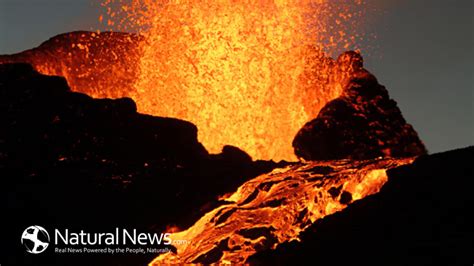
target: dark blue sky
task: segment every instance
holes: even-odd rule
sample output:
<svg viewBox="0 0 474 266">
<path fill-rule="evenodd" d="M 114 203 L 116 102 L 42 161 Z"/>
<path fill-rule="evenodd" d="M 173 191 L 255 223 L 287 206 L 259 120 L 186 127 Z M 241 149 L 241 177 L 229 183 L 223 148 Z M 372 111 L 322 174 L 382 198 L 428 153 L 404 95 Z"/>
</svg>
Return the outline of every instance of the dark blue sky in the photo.
<svg viewBox="0 0 474 266">
<path fill-rule="evenodd" d="M 474 54 L 473 50 L 474 28 L 474 0 L 367 0 L 385 11 L 370 15 L 366 31 L 376 33 L 377 39 L 372 39 L 362 47 L 362 51 L 365 56 L 366 67 L 376 75 L 381 83 L 387 87 L 391 95 L 398 103 L 407 121 L 414 125 L 430 152 L 443 151 L 474 144 L 474 95 Z M 51 37 L 60 33 L 76 30 L 94 30 L 101 27 L 98 22 L 100 11 L 98 1 L 90 0 L 0 0 L 0 54 L 14 53 L 34 47 Z"/>
</svg>

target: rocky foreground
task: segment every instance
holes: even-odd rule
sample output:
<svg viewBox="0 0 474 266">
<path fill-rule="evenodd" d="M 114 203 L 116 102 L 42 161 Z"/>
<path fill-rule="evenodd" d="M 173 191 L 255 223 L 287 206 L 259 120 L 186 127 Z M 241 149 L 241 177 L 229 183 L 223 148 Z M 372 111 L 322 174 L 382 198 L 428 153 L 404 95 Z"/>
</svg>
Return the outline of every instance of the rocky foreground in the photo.
<svg viewBox="0 0 474 266">
<path fill-rule="evenodd" d="M 255 161 L 236 147 L 226 146 L 220 154 L 209 154 L 197 140 L 197 128 L 191 123 L 177 119 L 157 117 L 137 113 L 132 99 L 94 99 L 84 94 L 71 92 L 65 78 L 41 75 L 28 64 L 0 64 L 0 166 L 2 205 L 2 217 L 8 217 L 7 230 L 0 240 L 5 251 L 7 264 L 26 265 L 132 265 L 150 263 L 204 263 L 229 262 L 267 265 L 284 264 L 353 264 L 394 265 L 405 264 L 428 265 L 447 258 L 450 265 L 465 262 L 472 263 L 472 222 L 467 216 L 473 204 L 469 192 L 472 171 L 473 148 L 426 156 L 426 150 L 413 128 L 404 120 L 396 104 L 370 73 L 363 69 L 357 53 L 346 53 L 349 64 L 355 71 L 340 97 L 328 103 L 314 120 L 306 124 L 294 140 L 295 154 L 306 160 L 319 160 L 298 163 Z M 60 256 L 49 251 L 39 256 L 26 255 L 23 247 L 17 243 L 22 231 L 33 224 L 97 231 L 123 226 L 144 231 L 163 232 L 171 229 L 180 231 L 172 236 L 191 240 L 191 246 L 173 246 L 173 252 L 158 257 L 154 254 L 105 256 L 66 255 Z M 412 163 L 413 158 L 422 155 Z"/>
<path fill-rule="evenodd" d="M 435 265 L 441 261 L 451 265 L 466 265 L 473 259 L 473 244 L 472 219 L 469 214 L 474 206 L 469 190 L 473 173 L 474 146 L 463 149 L 420 157 L 411 164 L 409 159 L 391 159 L 363 161 L 345 160 L 307 163 L 276 170 L 269 174 L 260 176 L 247 182 L 234 193 L 226 198 L 226 204 L 208 213 L 189 229 L 172 235 L 172 239 L 191 239 L 190 243 L 178 246 L 175 252 L 160 256 L 153 261 L 152 265 L 184 263 L 225 263 L 259 265 L 371 265 Z"/>
<path fill-rule="evenodd" d="M 7 218 L 9 229 L 1 240 L 11 255 L 11 264 L 39 264 L 38 257 L 25 256 L 24 247 L 11 243 L 17 243 L 22 231 L 33 223 L 52 227 L 66 227 L 100 232 L 104 228 L 125 226 L 152 232 L 164 232 L 169 227 L 186 228 L 202 215 L 219 203 L 216 197 L 233 191 L 250 178 L 288 164 L 269 161 L 254 161 L 244 152 L 232 146 L 225 146 L 220 154 L 209 154 L 197 139 L 197 129 L 195 125 L 179 119 L 156 117 L 137 113 L 135 103 L 130 99 L 94 99 L 84 94 L 71 92 L 65 78 L 41 75 L 28 64 L 0 64 L 0 166 L 2 205 L 2 216 Z M 153 255 L 132 258 L 133 262 L 144 262 L 153 259 Z M 78 264 L 83 259 L 92 259 L 78 256 Z M 127 263 L 123 258 L 119 258 L 119 263 Z M 45 260 L 46 265 L 52 264 L 52 260 Z"/>
</svg>

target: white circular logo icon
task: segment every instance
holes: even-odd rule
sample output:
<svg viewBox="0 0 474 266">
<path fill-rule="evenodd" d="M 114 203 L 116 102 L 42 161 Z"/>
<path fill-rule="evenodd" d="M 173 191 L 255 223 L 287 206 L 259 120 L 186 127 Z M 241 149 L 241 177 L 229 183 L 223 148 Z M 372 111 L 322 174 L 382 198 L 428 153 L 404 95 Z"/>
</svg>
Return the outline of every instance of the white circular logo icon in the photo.
<svg viewBox="0 0 474 266">
<path fill-rule="evenodd" d="M 27 228 L 22 232 L 21 242 L 29 253 L 36 254 L 42 253 L 48 247 L 50 240 L 49 234 L 44 228 L 40 226 L 35 225 Z"/>
</svg>

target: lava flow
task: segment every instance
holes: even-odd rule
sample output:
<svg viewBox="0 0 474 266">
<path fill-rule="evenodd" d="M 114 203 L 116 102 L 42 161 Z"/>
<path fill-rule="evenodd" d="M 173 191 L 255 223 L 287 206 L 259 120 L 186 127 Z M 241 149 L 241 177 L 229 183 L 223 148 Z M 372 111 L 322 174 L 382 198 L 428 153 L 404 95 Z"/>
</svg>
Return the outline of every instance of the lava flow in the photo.
<svg viewBox="0 0 474 266">
<path fill-rule="evenodd" d="M 298 235 L 314 222 L 319 219 L 343 209 L 350 203 L 377 192 L 387 180 L 386 170 L 405 164 L 410 163 L 414 160 L 406 157 L 406 159 L 379 159 L 364 161 L 341 160 L 337 161 L 312 162 L 275 170 L 271 173 L 260 176 L 245 183 L 232 195 L 221 198 L 226 203 L 207 213 L 189 229 L 171 235 L 171 239 L 181 245 L 176 245 L 177 251 L 173 253 L 167 253 L 156 258 L 150 265 L 186 263 L 201 263 L 205 264 L 214 263 L 245 263 L 248 257 L 261 250 L 272 249 L 285 242 L 298 239 Z"/>
</svg>

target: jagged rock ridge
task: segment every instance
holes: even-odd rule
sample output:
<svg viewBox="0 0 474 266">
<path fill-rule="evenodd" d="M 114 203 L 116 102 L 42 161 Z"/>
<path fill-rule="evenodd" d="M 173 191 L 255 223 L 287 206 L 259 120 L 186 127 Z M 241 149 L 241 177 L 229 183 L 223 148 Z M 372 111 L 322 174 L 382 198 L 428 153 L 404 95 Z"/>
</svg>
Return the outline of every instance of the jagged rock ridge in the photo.
<svg viewBox="0 0 474 266">
<path fill-rule="evenodd" d="M 381 157 L 408 157 L 426 154 L 426 150 L 413 127 L 405 121 L 395 101 L 389 97 L 388 91 L 381 85 L 373 75 L 363 68 L 363 61 L 361 55 L 355 52 L 348 52 L 341 55 L 338 60 L 340 65 L 349 69 L 342 95 L 326 104 L 321 110 L 316 118 L 304 125 L 293 140 L 293 147 L 297 156 L 306 160 L 319 160 L 348 158 L 353 159 L 367 159 Z"/>
</svg>

